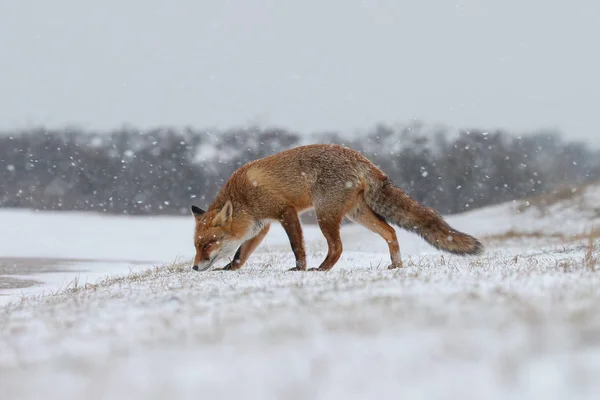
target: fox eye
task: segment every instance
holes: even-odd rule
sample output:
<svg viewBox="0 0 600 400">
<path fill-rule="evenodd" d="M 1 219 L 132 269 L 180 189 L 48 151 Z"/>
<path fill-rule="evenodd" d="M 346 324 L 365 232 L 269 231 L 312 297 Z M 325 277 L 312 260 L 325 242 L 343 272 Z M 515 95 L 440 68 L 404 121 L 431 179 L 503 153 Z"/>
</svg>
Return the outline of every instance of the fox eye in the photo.
<svg viewBox="0 0 600 400">
<path fill-rule="evenodd" d="M 212 243 L 213 242 L 210 242 L 206 243 L 203 247 L 204 250 L 208 249 L 208 248 Z"/>
</svg>

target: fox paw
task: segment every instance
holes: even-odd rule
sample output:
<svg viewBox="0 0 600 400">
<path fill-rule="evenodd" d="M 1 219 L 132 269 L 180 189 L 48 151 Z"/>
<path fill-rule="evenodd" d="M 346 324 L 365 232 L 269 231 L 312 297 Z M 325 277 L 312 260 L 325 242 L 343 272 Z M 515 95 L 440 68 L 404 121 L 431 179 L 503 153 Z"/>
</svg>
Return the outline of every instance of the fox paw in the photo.
<svg viewBox="0 0 600 400">
<path fill-rule="evenodd" d="M 228 263 L 228 264 L 221 268 L 217 268 L 213 270 L 215 271 L 234 271 L 240 268 L 240 266 L 232 266 L 232 263 Z"/>
<path fill-rule="evenodd" d="M 326 272 L 330 270 L 325 268 L 319 267 L 315 267 L 317 268 L 310 268 L 309 271 L 315 271 Z"/>
<path fill-rule="evenodd" d="M 392 264 L 387 267 L 387 269 L 391 270 L 394 269 L 402 268 L 403 266 L 402 262 L 398 263 Z"/>
<path fill-rule="evenodd" d="M 306 271 L 306 270 L 305 266 L 304 268 L 300 267 L 296 267 L 288 269 L 288 271 Z"/>
</svg>

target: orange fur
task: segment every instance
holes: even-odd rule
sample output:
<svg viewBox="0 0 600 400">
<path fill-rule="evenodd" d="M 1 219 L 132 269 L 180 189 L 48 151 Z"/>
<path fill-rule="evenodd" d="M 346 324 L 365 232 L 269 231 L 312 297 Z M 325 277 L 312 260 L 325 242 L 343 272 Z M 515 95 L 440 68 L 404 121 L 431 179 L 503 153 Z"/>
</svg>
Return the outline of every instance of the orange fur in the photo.
<svg viewBox="0 0 600 400">
<path fill-rule="evenodd" d="M 194 270 L 207 270 L 218 260 L 234 255 L 233 260 L 222 269 L 236 270 L 240 268 L 266 235 L 272 221 L 278 221 L 286 231 L 296 260 L 295 270 L 307 270 L 302 229 L 298 214 L 313 207 L 319 226 L 328 243 L 327 257 L 316 270 L 329 271 L 340 258 L 343 248 L 340 236 L 340 226 L 344 216 L 361 224 L 382 237 L 388 243 L 392 268 L 402 267 L 399 247 L 395 231 L 388 222 L 418 234 L 435 248 L 461 255 L 480 254 L 484 248 L 477 239 L 450 227 L 436 211 L 419 203 L 395 186 L 385 174 L 363 155 L 353 149 L 333 144 L 315 144 L 298 147 L 247 163 L 234 172 L 206 211 L 192 205 L 192 211 L 196 221 L 194 240 L 196 251 Z"/>
</svg>

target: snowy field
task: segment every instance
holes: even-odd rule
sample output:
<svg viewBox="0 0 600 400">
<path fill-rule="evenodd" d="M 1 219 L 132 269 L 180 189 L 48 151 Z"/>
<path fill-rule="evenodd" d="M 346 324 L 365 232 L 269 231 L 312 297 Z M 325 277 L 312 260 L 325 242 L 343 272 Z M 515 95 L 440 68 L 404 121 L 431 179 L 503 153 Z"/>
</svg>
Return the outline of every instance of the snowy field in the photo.
<svg viewBox="0 0 600 400">
<path fill-rule="evenodd" d="M 0 210 L 0 258 L 11 259 L 63 260 L 63 271 L 10 275 L 14 279 L 33 279 L 43 284 L 25 288 L 0 290 L 0 399 L 165 399 L 210 398 L 305 399 L 525 399 L 600 399 L 600 242 L 587 236 L 600 223 L 600 189 L 594 187 L 538 210 L 533 206 L 522 208 L 523 203 L 505 204 L 446 218 L 454 227 L 482 238 L 488 249 L 483 256 L 461 258 L 436 251 L 415 235 L 398 231 L 405 268 L 388 272 L 388 247 L 383 240 L 356 224 L 343 227 L 344 254 L 331 272 L 286 272 L 295 262 L 282 228 L 274 225 L 266 240 L 240 272 L 191 272 L 193 217 L 163 218 L 102 217 L 98 215 Z M 317 266 L 326 254 L 325 241 L 314 226 L 304 226 L 310 266 Z"/>
</svg>

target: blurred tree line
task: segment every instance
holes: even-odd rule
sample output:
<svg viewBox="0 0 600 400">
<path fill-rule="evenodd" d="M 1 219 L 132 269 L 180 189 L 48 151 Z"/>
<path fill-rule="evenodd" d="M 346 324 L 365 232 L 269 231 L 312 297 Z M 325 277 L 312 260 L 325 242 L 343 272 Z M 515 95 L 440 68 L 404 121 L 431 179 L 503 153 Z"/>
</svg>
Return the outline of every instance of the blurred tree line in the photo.
<svg viewBox="0 0 600 400">
<path fill-rule="evenodd" d="M 251 127 L 230 129 L 225 131 L 166 128 L 142 130 L 126 127 L 109 132 L 90 132 L 78 129 L 35 129 L 0 133 L 0 207 L 15 207 L 48 210 L 81 210 L 120 214 L 187 214 L 191 203 L 207 206 L 233 171 L 245 162 L 302 144 L 321 142 L 343 144 L 361 151 L 379 166 L 402 188 L 418 200 L 447 214 L 459 212 L 549 191 L 564 183 L 575 184 L 600 179 L 600 153 L 579 142 L 565 142 L 559 133 L 546 131 L 517 136 L 501 131 L 465 130 L 453 133 L 440 128 L 428 129 L 419 123 L 397 127 L 378 125 L 361 135 L 346 136 L 333 131 L 304 135 L 284 129 Z"/>
</svg>

